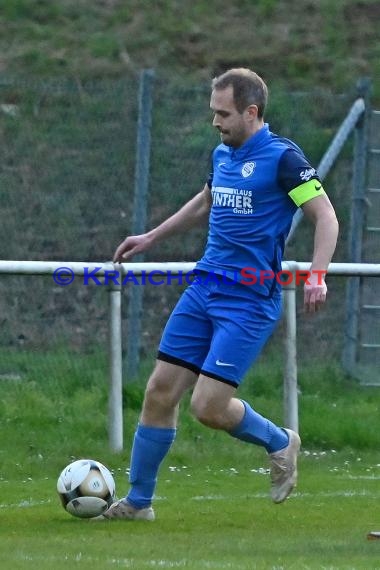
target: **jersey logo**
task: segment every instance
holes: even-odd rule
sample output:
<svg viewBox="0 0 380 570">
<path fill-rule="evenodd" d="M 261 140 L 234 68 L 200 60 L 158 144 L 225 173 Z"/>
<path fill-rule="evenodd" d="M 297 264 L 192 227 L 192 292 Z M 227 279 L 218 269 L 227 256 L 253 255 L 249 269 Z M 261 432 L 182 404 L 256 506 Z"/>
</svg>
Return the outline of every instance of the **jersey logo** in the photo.
<svg viewBox="0 0 380 570">
<path fill-rule="evenodd" d="M 211 190 L 213 206 L 225 207 L 226 208 L 231 208 L 233 213 L 236 214 L 253 215 L 253 190 L 248 190 L 225 187 L 213 186 Z"/>
<path fill-rule="evenodd" d="M 300 176 L 301 180 L 306 181 L 310 180 L 316 173 L 316 171 L 314 168 L 310 168 L 300 172 Z"/>
<path fill-rule="evenodd" d="M 234 367 L 234 364 L 224 362 L 218 359 L 217 361 L 216 359 L 216 365 L 221 366 L 230 367 Z"/>
<path fill-rule="evenodd" d="M 241 172 L 242 176 L 245 178 L 249 177 L 254 172 L 256 165 L 256 163 L 254 162 L 246 162 L 243 166 Z"/>
</svg>

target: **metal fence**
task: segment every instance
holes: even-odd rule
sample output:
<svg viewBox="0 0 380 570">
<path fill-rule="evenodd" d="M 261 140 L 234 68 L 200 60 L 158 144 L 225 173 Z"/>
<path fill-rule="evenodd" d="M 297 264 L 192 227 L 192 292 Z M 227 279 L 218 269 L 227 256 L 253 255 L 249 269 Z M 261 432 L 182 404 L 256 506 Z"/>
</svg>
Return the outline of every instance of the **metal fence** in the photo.
<svg viewBox="0 0 380 570">
<path fill-rule="evenodd" d="M 355 262 L 378 262 L 380 258 L 380 139 L 379 135 L 380 119 L 380 112 L 371 110 L 368 103 L 366 113 L 357 130 L 355 141 L 357 159 L 354 180 L 354 190 L 352 198 L 350 244 L 350 259 Z M 346 317 L 346 338 L 343 356 L 343 364 L 346 370 L 360 380 L 362 384 L 380 386 L 380 377 L 378 373 L 380 362 L 380 282 L 368 275 L 360 278 L 353 278 L 348 281 L 347 288 Z"/>
<path fill-rule="evenodd" d="M 124 421 L 122 379 L 122 320 L 121 316 L 122 288 L 108 277 L 116 273 L 118 282 L 122 282 L 123 276 L 132 274 L 136 277 L 144 274 L 151 274 L 157 270 L 162 274 L 175 275 L 182 272 L 191 272 L 195 263 L 134 263 L 114 266 L 111 262 L 106 264 L 71 262 L 26 262 L 0 261 L 0 275 L 7 275 L 48 275 L 53 275 L 55 280 L 71 284 L 76 276 L 82 276 L 81 286 L 87 286 L 90 281 L 99 285 L 108 284 L 109 300 L 109 309 L 107 313 L 109 357 L 109 384 L 108 417 L 109 442 L 111 450 L 120 452 L 123 448 L 123 425 Z M 283 348 L 284 356 L 283 391 L 284 413 L 284 425 L 298 432 L 299 426 L 298 400 L 300 391 L 298 379 L 297 346 L 297 327 L 296 272 L 309 270 L 311 264 L 292 261 L 283 263 L 283 269 L 294 275 L 287 287 L 283 287 L 284 305 L 284 339 Z M 356 264 L 332 263 L 327 272 L 331 275 L 380 277 L 380 264 Z"/>
<path fill-rule="evenodd" d="M 65 80 L 40 81 L 1 75 L 0 80 L 0 140 L 2 151 L 0 170 L 0 188 L 2 203 L 1 243 L 3 260 L 80 261 L 105 263 L 110 260 L 116 246 L 133 228 L 134 191 L 141 186 L 136 182 L 138 151 L 145 143 L 140 139 L 139 122 L 141 75 L 97 81 Z M 43 354 L 46 374 L 57 374 L 54 356 L 59 350 L 69 369 L 79 355 L 100 358 L 96 365 L 107 376 L 108 303 L 103 289 L 74 283 L 66 288 L 58 287 L 49 276 L 25 278 L 7 275 L 0 279 L 0 349 L 2 353 L 0 378 L 22 373 L 12 354 Z M 202 187 L 208 174 L 210 154 L 218 138 L 212 127 L 209 106 L 209 84 L 189 85 L 186 78 L 163 76 L 156 72 L 151 85 L 151 121 L 143 126 L 149 134 L 149 166 L 146 225 L 152 227 L 176 210 Z M 293 93 L 273 86 L 266 118 L 273 131 L 296 140 L 315 166 L 319 163 L 357 95 L 354 85 L 351 92 L 342 94 L 320 89 L 311 92 Z M 345 285 L 341 279 L 331 278 L 329 285 L 331 304 L 327 312 L 310 322 L 303 319 L 298 324 L 300 358 L 339 362 L 344 342 Z M 141 333 L 131 328 L 127 309 L 132 287 L 124 287 L 122 317 L 123 355 L 129 350 L 126 338 L 141 337 L 141 358 L 152 361 L 163 325 L 182 288 L 174 285 L 170 287 L 144 287 L 141 320 Z M 335 261 L 349 261 L 348 250 L 353 144 L 349 139 L 325 181 L 325 186 L 336 208 L 341 224 L 341 234 Z M 165 262 L 197 259 L 203 248 L 206 232 L 197 231 L 168 242 L 146 254 L 145 261 Z M 301 223 L 295 238 L 287 247 L 286 259 L 309 259 L 312 251 L 312 231 Z M 279 346 L 282 342 L 280 329 L 271 342 Z M 315 349 L 310 351 L 310 334 Z"/>
</svg>

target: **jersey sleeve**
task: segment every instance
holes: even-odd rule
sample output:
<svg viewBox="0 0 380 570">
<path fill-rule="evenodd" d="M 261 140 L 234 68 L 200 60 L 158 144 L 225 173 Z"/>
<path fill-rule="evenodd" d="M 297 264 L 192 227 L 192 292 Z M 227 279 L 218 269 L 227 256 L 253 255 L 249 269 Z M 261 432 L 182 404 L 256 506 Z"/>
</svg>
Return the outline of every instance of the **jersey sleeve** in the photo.
<svg viewBox="0 0 380 570">
<path fill-rule="evenodd" d="M 310 164 L 304 155 L 296 149 L 290 148 L 283 153 L 280 160 L 278 172 L 278 181 L 280 185 L 298 207 L 310 200 L 322 194 L 325 194 L 321 181 L 315 169 Z"/>
</svg>

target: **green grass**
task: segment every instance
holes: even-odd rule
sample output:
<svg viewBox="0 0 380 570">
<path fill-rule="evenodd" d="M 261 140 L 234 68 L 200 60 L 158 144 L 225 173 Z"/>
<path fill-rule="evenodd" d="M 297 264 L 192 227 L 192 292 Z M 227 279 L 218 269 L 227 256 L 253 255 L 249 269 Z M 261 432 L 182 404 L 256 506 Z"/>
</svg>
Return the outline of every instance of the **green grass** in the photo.
<svg viewBox="0 0 380 570">
<path fill-rule="evenodd" d="M 267 497 L 269 481 L 264 454 L 251 448 L 249 453 L 228 455 L 227 447 L 234 447 L 233 443 L 218 450 L 218 458 L 211 448 L 201 460 L 197 453 L 186 456 L 186 464 L 176 458 L 176 451 L 163 465 L 155 504 L 157 519 L 154 523 L 130 523 L 126 522 L 98 523 L 76 519 L 64 512 L 55 493 L 55 475 L 47 464 L 41 465 L 39 477 L 0 482 L 2 498 L 0 513 L 0 553 L 3 568 L 16 569 L 36 567 L 42 569 L 77 567 L 84 568 L 176 568 L 203 569 L 207 568 L 260 569 L 290 568 L 370 569 L 379 568 L 380 542 L 366 540 L 367 531 L 380 528 L 378 511 L 380 467 L 372 453 L 360 454 L 351 451 L 303 453 L 300 459 L 300 479 L 297 492 L 283 505 L 273 505 Z M 122 493 L 127 486 L 123 472 L 125 464 L 119 457 L 108 462 L 114 468 L 117 487 Z"/>
<path fill-rule="evenodd" d="M 87 456 L 102 461 L 113 471 L 119 496 L 127 490 L 126 470 L 129 464 L 129 450 L 143 393 L 143 381 L 136 382 L 125 388 L 125 451 L 113 454 L 109 449 L 107 431 L 107 377 L 106 357 L 99 350 L 85 357 L 59 351 L 44 354 L 8 351 L 7 357 L 12 369 L 24 371 L 21 381 L 1 379 L 2 398 L 0 404 L 0 562 L 3 569 L 115 568 L 264 569 L 380 569 L 380 541 L 367 541 L 366 535 L 369 530 L 380 530 L 379 499 L 380 462 L 378 452 L 378 389 L 364 389 L 344 376 L 337 366 L 319 365 L 315 362 L 303 367 L 300 374 L 300 420 L 303 445 L 299 463 L 300 478 L 297 490 L 284 505 L 273 505 L 268 497 L 269 485 L 266 456 L 262 450 L 201 426 L 189 415 L 188 400 L 183 402 L 178 437 L 161 470 L 155 505 L 157 520 L 153 523 L 96 523 L 73 518 L 63 510 L 56 492 L 56 480 L 63 467 L 74 459 Z M 279 361 L 269 348 L 243 386 L 241 396 L 251 401 L 256 409 L 278 422 L 282 422 L 282 382 Z M 146 361 L 143 367 L 145 375 L 152 364 Z M 47 373 L 48 369 L 57 371 L 56 375 Z"/>
<path fill-rule="evenodd" d="M 336 89 L 350 89 L 359 76 L 373 76 L 376 97 L 379 98 L 379 52 L 376 22 L 379 15 L 378 1 L 374 0 L 341 0 L 333 2 L 326 0 L 307 3 L 270 0 L 232 0 L 227 3 L 185 0 L 162 0 L 155 2 L 136 0 L 117 1 L 31 0 L 3 0 L 0 10 L 0 22 L 4 24 L 0 46 L 2 50 L 2 70 L 41 75 L 91 76 L 122 75 L 125 71 L 151 67 L 168 70 L 183 76 L 183 80 L 211 77 L 222 69 L 238 64 L 253 67 L 269 81 L 280 81 L 296 89 L 328 84 Z"/>
</svg>

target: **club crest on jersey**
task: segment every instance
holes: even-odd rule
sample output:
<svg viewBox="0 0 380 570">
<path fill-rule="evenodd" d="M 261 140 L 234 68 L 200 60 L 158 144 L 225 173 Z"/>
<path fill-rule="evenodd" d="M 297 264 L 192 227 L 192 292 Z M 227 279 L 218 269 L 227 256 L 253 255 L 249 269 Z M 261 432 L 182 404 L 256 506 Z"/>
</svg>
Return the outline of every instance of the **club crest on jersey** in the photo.
<svg viewBox="0 0 380 570">
<path fill-rule="evenodd" d="M 241 172 L 242 176 L 245 178 L 249 177 L 254 172 L 256 165 L 256 163 L 254 162 L 246 162 L 243 166 Z"/>
</svg>

